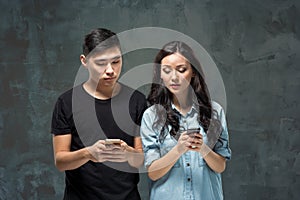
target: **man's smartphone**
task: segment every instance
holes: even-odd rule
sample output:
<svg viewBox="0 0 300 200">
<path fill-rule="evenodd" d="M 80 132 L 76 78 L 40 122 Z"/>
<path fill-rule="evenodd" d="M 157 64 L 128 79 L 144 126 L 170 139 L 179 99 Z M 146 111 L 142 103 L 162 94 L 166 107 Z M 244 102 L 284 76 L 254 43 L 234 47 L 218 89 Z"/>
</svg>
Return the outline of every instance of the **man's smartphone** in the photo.
<svg viewBox="0 0 300 200">
<path fill-rule="evenodd" d="M 105 139 L 105 144 L 110 145 L 120 145 L 121 144 L 121 140 L 119 139 Z"/>
</svg>

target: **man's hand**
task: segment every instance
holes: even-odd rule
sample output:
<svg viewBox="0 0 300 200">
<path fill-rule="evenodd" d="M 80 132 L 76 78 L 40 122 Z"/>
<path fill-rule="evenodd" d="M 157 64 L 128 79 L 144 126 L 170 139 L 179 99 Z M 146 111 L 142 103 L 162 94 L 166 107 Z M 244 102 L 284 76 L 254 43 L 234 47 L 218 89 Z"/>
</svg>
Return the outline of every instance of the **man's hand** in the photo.
<svg viewBox="0 0 300 200">
<path fill-rule="evenodd" d="M 94 162 L 103 162 L 107 161 L 114 162 L 125 162 L 127 161 L 127 157 L 126 148 L 128 148 L 128 145 L 124 142 L 122 140 L 120 145 L 116 144 L 105 144 L 105 140 L 99 140 L 93 145 L 89 147 L 87 147 L 87 150 L 90 152 L 91 156 L 90 160 L 91 160 Z"/>
</svg>

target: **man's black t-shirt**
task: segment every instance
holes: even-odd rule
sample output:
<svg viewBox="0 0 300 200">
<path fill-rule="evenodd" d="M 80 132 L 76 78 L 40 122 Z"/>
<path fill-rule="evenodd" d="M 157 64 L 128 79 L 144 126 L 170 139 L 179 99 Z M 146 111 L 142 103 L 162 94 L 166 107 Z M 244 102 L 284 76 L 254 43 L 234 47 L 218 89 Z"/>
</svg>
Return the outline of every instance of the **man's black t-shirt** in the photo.
<svg viewBox="0 0 300 200">
<path fill-rule="evenodd" d="M 93 97 L 85 91 L 82 84 L 66 92 L 59 97 L 56 103 L 53 114 L 52 122 L 51 133 L 55 135 L 72 134 L 71 145 L 71 152 L 94 144 L 98 139 L 113 138 L 117 138 L 126 142 L 129 146 L 133 146 L 135 137 L 139 136 L 139 128 L 142 115 L 146 107 L 146 100 L 143 94 L 122 84 L 119 94 L 108 100 L 100 100 Z M 123 200 L 127 199 L 134 200 L 140 198 L 137 188 L 137 184 L 139 180 L 138 170 L 132 167 L 127 163 L 113 163 L 111 162 L 97 163 L 90 161 L 76 169 L 65 171 L 66 177 L 65 176 L 66 185 L 64 199 L 78 200 L 76 199 Z"/>
</svg>

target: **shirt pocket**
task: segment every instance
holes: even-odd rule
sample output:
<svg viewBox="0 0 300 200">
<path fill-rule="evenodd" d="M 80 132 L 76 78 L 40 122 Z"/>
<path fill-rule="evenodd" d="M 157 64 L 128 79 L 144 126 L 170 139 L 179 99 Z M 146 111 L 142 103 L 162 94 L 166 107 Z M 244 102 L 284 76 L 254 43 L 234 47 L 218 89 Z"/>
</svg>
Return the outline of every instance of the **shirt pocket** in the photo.
<svg viewBox="0 0 300 200">
<path fill-rule="evenodd" d="M 179 168 L 180 166 L 180 160 L 182 159 L 179 158 L 174 165 L 173 168 Z"/>
<path fill-rule="evenodd" d="M 201 167 L 205 166 L 206 165 L 206 161 L 200 156 L 198 156 L 198 166 Z"/>
</svg>

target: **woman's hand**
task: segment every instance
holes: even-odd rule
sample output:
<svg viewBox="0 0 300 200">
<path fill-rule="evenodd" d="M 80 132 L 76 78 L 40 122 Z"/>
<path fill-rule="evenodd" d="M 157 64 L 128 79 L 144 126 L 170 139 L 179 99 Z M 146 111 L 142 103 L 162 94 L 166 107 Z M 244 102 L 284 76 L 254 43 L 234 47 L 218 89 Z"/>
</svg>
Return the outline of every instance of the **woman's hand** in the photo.
<svg viewBox="0 0 300 200">
<path fill-rule="evenodd" d="M 190 150 L 200 152 L 201 149 L 203 144 L 203 136 L 199 133 L 192 133 L 188 135 L 189 137 L 188 141 L 190 144 L 191 145 L 187 148 Z"/>
<path fill-rule="evenodd" d="M 181 154 L 182 154 L 189 150 L 198 151 L 200 151 L 201 147 L 203 143 L 203 138 L 201 134 L 197 133 L 193 133 L 187 134 L 186 130 L 185 132 L 182 133 L 179 138 L 176 147 L 177 147 L 177 151 Z"/>
<path fill-rule="evenodd" d="M 176 145 L 176 148 L 179 154 L 183 154 L 187 151 L 189 150 L 189 146 L 191 145 L 189 141 L 188 142 L 189 137 L 186 133 L 186 132 L 187 131 L 183 132 L 180 136 Z"/>
</svg>

